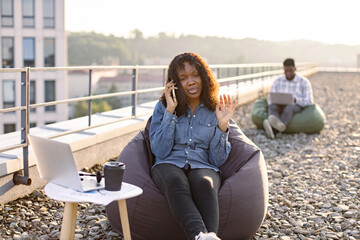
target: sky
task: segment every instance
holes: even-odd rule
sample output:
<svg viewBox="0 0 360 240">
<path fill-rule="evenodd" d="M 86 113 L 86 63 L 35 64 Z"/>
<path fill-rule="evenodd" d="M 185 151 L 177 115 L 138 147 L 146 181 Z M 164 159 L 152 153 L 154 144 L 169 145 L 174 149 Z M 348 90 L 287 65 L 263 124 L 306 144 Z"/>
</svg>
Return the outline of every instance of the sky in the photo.
<svg viewBox="0 0 360 240">
<path fill-rule="evenodd" d="M 251 38 L 262 40 L 281 41 L 305 39 L 331 44 L 360 45 L 360 0 L 183 0 L 179 1 L 167 0 L 65 0 L 65 27 L 66 31 L 78 32 L 83 31 L 87 32 L 92 31 L 109 35 L 128 37 L 130 32 L 135 29 L 139 29 L 145 37 L 156 36 L 161 32 L 176 36 L 184 35 L 213 36 L 223 37 L 236 39 Z"/>
</svg>

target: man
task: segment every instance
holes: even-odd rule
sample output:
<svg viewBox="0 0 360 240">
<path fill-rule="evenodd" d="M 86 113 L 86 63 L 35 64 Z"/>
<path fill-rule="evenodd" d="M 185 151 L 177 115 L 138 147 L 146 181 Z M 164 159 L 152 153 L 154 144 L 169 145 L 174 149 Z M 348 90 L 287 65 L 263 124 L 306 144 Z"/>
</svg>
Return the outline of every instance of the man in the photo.
<svg viewBox="0 0 360 240">
<path fill-rule="evenodd" d="M 269 95 L 268 100 L 268 109 L 269 117 L 263 121 L 263 125 L 265 130 L 268 137 L 273 139 L 275 137 L 274 135 L 273 128 L 280 132 L 285 131 L 287 125 L 291 120 L 295 114 L 301 112 L 304 107 L 313 103 L 312 89 L 309 80 L 296 74 L 295 72 L 296 70 L 295 63 L 294 59 L 288 58 L 283 63 L 284 71 L 284 75 L 275 80 L 271 88 L 270 92 L 287 93 L 291 93 L 293 97 L 293 102 L 287 105 L 277 104 L 271 103 L 271 99 Z"/>
</svg>

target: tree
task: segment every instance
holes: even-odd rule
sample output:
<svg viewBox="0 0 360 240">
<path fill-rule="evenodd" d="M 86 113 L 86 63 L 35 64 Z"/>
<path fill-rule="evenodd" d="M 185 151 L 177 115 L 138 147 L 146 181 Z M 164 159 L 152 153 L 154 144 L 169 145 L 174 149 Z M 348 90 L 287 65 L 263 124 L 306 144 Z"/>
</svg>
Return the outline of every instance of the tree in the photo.
<svg viewBox="0 0 360 240">
<path fill-rule="evenodd" d="M 96 100 L 92 102 L 92 114 L 100 112 L 103 112 L 112 110 L 111 106 L 104 100 Z M 78 102 L 75 106 L 74 118 L 76 118 L 88 115 L 88 102 L 86 101 L 80 101 L 82 102 Z"/>
<path fill-rule="evenodd" d="M 98 102 L 95 101 L 92 107 L 92 113 L 99 113 L 109 111 L 113 109 L 111 107 L 106 100 L 100 100 L 102 101 Z"/>
<path fill-rule="evenodd" d="M 135 29 L 131 31 L 130 34 L 130 38 L 140 40 L 140 39 L 144 39 L 144 37 L 142 31 L 139 30 L 139 29 Z"/>
<path fill-rule="evenodd" d="M 107 101 L 109 105 L 110 105 L 112 109 L 116 109 L 121 108 L 122 104 L 121 105 L 121 101 L 119 97 L 111 97 L 113 98 L 108 98 Z M 117 87 L 116 87 L 115 83 L 112 83 L 112 84 L 108 92 L 109 93 L 117 93 L 118 91 Z"/>
<path fill-rule="evenodd" d="M 68 49 L 68 65 L 72 66 L 76 66 L 93 65 L 93 64 L 100 65 L 105 63 L 102 61 L 108 57 L 112 57 L 120 60 L 120 64 L 131 64 L 131 53 L 130 49 L 126 46 L 126 42 L 123 38 L 119 38 L 112 35 L 108 36 L 91 32 L 89 33 L 67 33 Z"/>
</svg>

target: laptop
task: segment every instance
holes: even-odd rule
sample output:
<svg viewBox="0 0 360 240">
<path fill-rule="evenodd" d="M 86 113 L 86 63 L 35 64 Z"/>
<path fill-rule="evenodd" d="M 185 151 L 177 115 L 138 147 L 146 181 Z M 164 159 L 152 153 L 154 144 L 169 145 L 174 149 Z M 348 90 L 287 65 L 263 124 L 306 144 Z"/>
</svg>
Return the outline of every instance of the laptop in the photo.
<svg viewBox="0 0 360 240">
<path fill-rule="evenodd" d="M 85 192 L 104 188 L 104 178 L 101 179 L 100 183 L 97 182 L 96 177 L 90 176 L 80 176 L 75 163 L 71 148 L 69 144 L 49 139 L 31 135 L 29 135 L 30 144 L 35 156 L 35 161 L 41 178 L 43 179 L 62 186 L 74 189 L 81 192 Z"/>
<path fill-rule="evenodd" d="M 294 102 L 293 95 L 290 93 L 284 93 L 274 92 L 270 92 L 270 100 L 272 104 L 278 104 L 285 105 L 290 104 Z"/>
</svg>

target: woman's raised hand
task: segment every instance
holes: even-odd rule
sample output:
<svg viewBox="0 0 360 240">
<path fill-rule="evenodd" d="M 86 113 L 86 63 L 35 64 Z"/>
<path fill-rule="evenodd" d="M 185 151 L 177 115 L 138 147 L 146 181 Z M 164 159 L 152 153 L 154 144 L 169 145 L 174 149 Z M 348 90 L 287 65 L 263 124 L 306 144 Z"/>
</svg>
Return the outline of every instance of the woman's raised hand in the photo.
<svg viewBox="0 0 360 240">
<path fill-rule="evenodd" d="M 237 105 L 237 100 L 235 100 L 233 104 L 231 101 L 231 99 L 229 93 L 227 96 L 224 94 L 222 95 L 220 95 L 220 100 L 217 105 L 216 108 L 216 116 L 218 121 L 218 125 L 219 129 L 223 132 L 226 132 L 227 130 L 228 124 L 234 112 Z"/>
<path fill-rule="evenodd" d="M 167 106 L 166 110 L 170 113 L 173 114 L 174 114 L 176 106 L 178 105 L 177 101 L 175 102 L 171 93 L 171 92 L 173 89 L 177 89 L 179 88 L 175 87 L 175 84 L 172 79 L 171 81 L 166 84 L 164 89 L 163 92 L 165 95 Z"/>
</svg>

